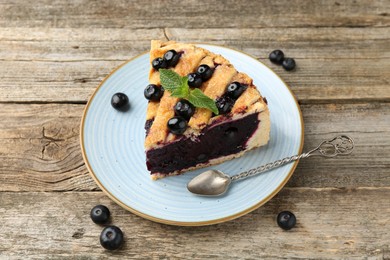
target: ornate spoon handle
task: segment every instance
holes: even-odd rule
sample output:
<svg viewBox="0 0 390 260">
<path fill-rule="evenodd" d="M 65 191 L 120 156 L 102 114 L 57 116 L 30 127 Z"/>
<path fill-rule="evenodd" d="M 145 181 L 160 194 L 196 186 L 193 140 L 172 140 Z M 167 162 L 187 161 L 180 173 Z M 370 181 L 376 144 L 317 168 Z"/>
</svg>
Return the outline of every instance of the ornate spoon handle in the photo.
<svg viewBox="0 0 390 260">
<path fill-rule="evenodd" d="M 234 181 L 245 178 L 260 174 L 267 171 L 284 165 L 294 161 L 316 155 L 326 157 L 334 157 L 338 155 L 347 155 L 351 153 L 354 147 L 354 143 L 353 139 L 348 136 L 344 135 L 340 135 L 330 140 L 324 141 L 319 145 L 315 148 L 307 152 L 302 154 L 284 158 L 247 171 L 241 173 L 230 177 L 232 181 Z"/>
</svg>

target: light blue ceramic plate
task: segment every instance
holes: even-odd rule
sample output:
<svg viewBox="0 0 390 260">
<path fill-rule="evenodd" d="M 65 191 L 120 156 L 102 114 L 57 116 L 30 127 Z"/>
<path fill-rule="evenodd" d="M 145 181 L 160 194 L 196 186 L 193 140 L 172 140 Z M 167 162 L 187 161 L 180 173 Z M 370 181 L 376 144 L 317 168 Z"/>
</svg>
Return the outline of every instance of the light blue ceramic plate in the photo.
<svg viewBox="0 0 390 260">
<path fill-rule="evenodd" d="M 298 162 L 296 162 L 271 171 L 233 184 L 227 193 L 220 197 L 202 197 L 194 195 L 187 191 L 186 184 L 194 177 L 208 168 L 206 168 L 155 181 L 151 180 L 145 164 L 144 141 L 145 132 L 144 127 L 147 102 L 143 96 L 144 87 L 148 84 L 149 54 L 145 53 L 127 62 L 112 72 L 101 84 L 90 99 L 84 112 L 81 127 L 81 144 L 83 156 L 90 173 L 102 190 L 117 203 L 126 209 L 138 215 L 151 220 L 167 224 L 193 226 L 214 224 L 237 218 L 261 206 L 275 195 L 285 184 L 292 174 Z M 299 107 L 291 91 L 281 79 L 271 70 L 254 58 L 235 50 L 219 46 L 204 44 L 197 45 L 224 56 L 239 70 L 248 74 L 268 101 L 272 121 L 270 139 L 268 145 L 250 152 L 241 157 L 213 167 L 231 175 L 289 156 L 300 153 L 303 145 L 303 122 Z M 112 95 L 117 92 L 122 92 L 128 95 L 132 107 L 127 113 L 119 112 L 112 108 L 110 102 Z"/>
</svg>

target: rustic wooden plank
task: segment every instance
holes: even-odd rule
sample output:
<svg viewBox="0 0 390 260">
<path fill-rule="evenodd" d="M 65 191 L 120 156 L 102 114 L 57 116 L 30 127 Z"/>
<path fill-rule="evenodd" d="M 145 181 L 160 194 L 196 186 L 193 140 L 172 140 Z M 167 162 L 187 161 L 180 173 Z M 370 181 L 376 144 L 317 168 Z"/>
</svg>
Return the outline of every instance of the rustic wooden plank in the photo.
<svg viewBox="0 0 390 260">
<path fill-rule="evenodd" d="M 96 190 L 97 186 L 89 176 L 83 162 L 79 145 L 79 125 L 84 105 L 70 104 L 0 104 L 0 191 L 45 191 Z M 342 133 L 351 135 L 356 140 L 356 149 L 353 154 L 347 157 L 330 159 L 312 158 L 301 161 L 295 173 L 287 185 L 293 187 L 390 187 L 390 178 L 389 174 L 390 162 L 388 155 L 390 151 L 390 103 L 380 103 L 358 104 L 307 104 L 302 106 L 305 124 L 305 150 L 311 149 L 323 140 Z"/>
<path fill-rule="evenodd" d="M 333 104 L 301 105 L 305 126 L 305 141 L 304 150 L 309 150 L 317 146 L 321 141 L 330 139 L 335 135 L 344 133 L 351 136 L 354 140 L 356 144 L 355 150 L 350 156 L 331 159 L 312 157 L 306 160 L 302 160 L 288 185 L 296 187 L 304 186 L 307 187 L 324 187 L 389 186 L 390 180 L 389 170 L 390 166 L 389 153 L 390 155 L 390 103 L 370 103 L 366 104 Z"/>
<path fill-rule="evenodd" d="M 114 61 L 77 61 L 67 62 L 45 61 L 0 61 L 0 74 L 3 75 L 0 84 L 0 102 L 86 102 L 103 78 L 125 61 L 112 60 Z M 378 101 L 390 101 L 388 70 L 390 63 L 390 58 L 381 62 L 371 59 L 348 60 L 306 59 L 296 59 L 298 66 L 295 72 L 286 72 L 281 68 L 273 65 L 266 59 L 261 60 L 276 71 L 280 76 L 291 88 L 301 102 L 306 103 L 346 101 L 344 100 L 365 101 L 369 100 Z"/>
<path fill-rule="evenodd" d="M 238 219 L 217 225 L 200 227 L 183 227 L 169 226 L 148 221 L 134 215 L 116 205 L 100 192 L 44 193 L 33 193 L 1 192 L 0 197 L 1 205 L 0 212 L 1 224 L 0 253 L 3 257 L 47 259 L 52 258 L 72 258 L 103 259 L 108 257 L 118 259 L 127 258 L 148 259 L 146 258 L 203 259 L 213 258 L 222 259 L 277 259 L 281 258 L 344 259 L 382 259 L 389 255 L 390 234 L 386 228 L 390 220 L 389 198 L 390 188 L 323 189 L 285 188 L 274 198 L 262 207 L 247 215 Z M 108 252 L 101 248 L 98 240 L 102 227 L 95 224 L 89 218 L 89 210 L 98 203 L 106 204 L 110 209 L 113 217 L 111 223 L 120 227 L 124 231 L 126 244 L 117 252 Z M 277 226 L 275 219 L 277 214 L 283 210 L 291 210 L 297 217 L 297 226 L 289 231 L 284 231 Z"/>
<path fill-rule="evenodd" d="M 100 28 L 2 28 L 0 31 L 0 54 L 1 60 L 13 61 L 50 61 L 63 62 L 97 60 L 114 60 L 124 61 L 149 49 L 151 39 L 166 40 L 163 29 L 152 29 Z M 377 28 L 375 30 L 380 30 L 383 28 Z"/>
<path fill-rule="evenodd" d="M 0 54 L 1 60 L 45 60 L 66 61 L 89 60 L 125 60 L 149 49 L 151 39 L 168 39 L 185 42 L 203 42 L 224 45 L 228 47 L 235 48 L 260 58 L 265 58 L 270 51 L 276 48 L 284 49 L 288 56 L 301 59 L 353 59 L 368 58 L 380 60 L 390 58 L 389 33 L 389 28 L 341 28 L 237 28 L 199 29 L 187 28 L 143 29 L 113 28 L 1 28 L 0 33 Z"/>
<path fill-rule="evenodd" d="M 292 88 L 301 102 L 317 102 L 333 100 L 390 100 L 388 72 L 390 66 L 388 38 L 388 28 L 340 28 L 258 29 L 220 29 L 197 30 L 191 29 L 173 29 L 165 31 L 168 38 L 183 41 L 200 41 L 221 44 L 244 51 L 256 57 L 276 71 Z M 111 29 L 57 29 L 34 28 L 30 30 L 8 28 L 0 31 L 0 74 L 4 75 L 0 83 L 0 102 L 29 102 L 33 101 L 64 102 L 85 102 L 102 79 L 121 63 L 148 49 L 150 39 L 165 39 L 164 32 L 159 29 L 147 30 Z M 275 48 L 282 48 L 288 56 L 296 58 L 298 66 L 296 72 L 286 72 L 280 66 L 276 66 L 267 59 L 268 53 Z"/>
<path fill-rule="evenodd" d="M 123 63 L 124 61 L 112 60 L 114 61 L 76 61 L 68 62 L 46 61 L 0 61 L 0 72 L 3 76 L 0 82 L 1 102 L 7 102 L 85 102 L 104 78 L 112 70 Z"/>
<path fill-rule="evenodd" d="M 70 27 L 77 28 L 81 27 L 88 28 L 96 27 L 117 28 L 146 28 L 167 27 L 206 28 L 234 27 L 238 28 L 247 27 L 259 28 L 268 27 L 316 27 L 331 26 L 338 27 L 342 26 L 351 27 L 388 26 L 390 22 L 388 15 L 390 7 L 387 0 L 375 1 L 366 0 L 330 1 L 321 0 L 313 1 L 296 0 L 292 1 L 286 0 L 269 3 L 262 1 L 222 1 L 216 0 L 208 1 L 188 0 L 184 1 L 172 0 L 157 2 L 151 0 L 145 1 L 138 0 L 130 2 L 123 0 L 97 2 L 85 0 L 66 2 L 58 0 L 50 1 L 39 0 L 32 2 L 9 1 L 0 3 L 0 27 Z"/>
<path fill-rule="evenodd" d="M 326 27 L 324 28 L 217 28 L 198 29 L 188 28 L 165 28 L 165 34 L 169 39 L 179 41 L 198 42 L 213 43 L 235 48 L 259 58 L 267 58 L 270 51 L 278 48 L 284 50 L 287 56 L 302 59 L 358 59 L 363 58 L 384 59 L 389 57 L 389 28 L 332 28 Z"/>
<path fill-rule="evenodd" d="M 67 104 L 63 105 L 54 104 L 40 105 L 3 105 L 1 113 L 0 142 L 0 182 L 6 183 L 8 188 L 3 190 L 21 191 L 29 189 L 47 191 L 92 190 L 96 189 L 96 185 L 89 176 L 82 157 L 79 142 L 79 125 L 84 106 Z"/>
</svg>

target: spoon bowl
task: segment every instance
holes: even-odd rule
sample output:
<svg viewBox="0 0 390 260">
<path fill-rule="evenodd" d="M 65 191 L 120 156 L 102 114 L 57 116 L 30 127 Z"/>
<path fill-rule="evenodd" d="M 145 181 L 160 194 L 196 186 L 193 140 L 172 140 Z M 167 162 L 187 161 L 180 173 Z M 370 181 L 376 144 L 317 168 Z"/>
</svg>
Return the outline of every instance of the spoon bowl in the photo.
<svg viewBox="0 0 390 260">
<path fill-rule="evenodd" d="M 187 185 L 187 189 L 191 192 L 198 195 L 214 196 L 221 195 L 226 192 L 231 182 L 231 177 L 218 170 L 209 170 L 202 173 L 191 180 Z"/>
</svg>

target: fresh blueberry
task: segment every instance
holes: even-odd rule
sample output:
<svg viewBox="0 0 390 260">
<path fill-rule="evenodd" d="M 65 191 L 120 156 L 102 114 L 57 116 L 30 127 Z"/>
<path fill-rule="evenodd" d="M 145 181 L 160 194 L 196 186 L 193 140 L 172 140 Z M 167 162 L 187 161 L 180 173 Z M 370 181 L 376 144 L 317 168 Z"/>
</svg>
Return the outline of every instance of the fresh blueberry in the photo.
<svg viewBox="0 0 390 260">
<path fill-rule="evenodd" d="M 163 58 L 167 63 L 168 67 L 175 67 L 179 61 L 180 57 L 180 53 L 179 55 L 175 50 L 170 50 L 165 53 Z"/>
<path fill-rule="evenodd" d="M 182 99 L 178 101 L 174 107 L 175 115 L 180 116 L 188 120 L 191 118 L 195 111 L 195 109 L 193 105 L 188 101 L 184 99 Z"/>
<path fill-rule="evenodd" d="M 162 58 L 161 57 L 157 57 L 159 58 L 155 58 L 152 62 L 152 65 L 155 70 L 159 70 L 161 68 L 167 68 L 168 66 L 167 62 Z"/>
<path fill-rule="evenodd" d="M 292 58 L 288 58 L 284 59 L 284 60 L 282 64 L 283 68 L 287 71 L 289 71 L 293 70 L 296 66 L 295 60 Z"/>
<path fill-rule="evenodd" d="M 149 84 L 144 90 L 144 95 L 146 99 L 153 101 L 159 101 L 161 98 L 164 92 L 164 90 L 163 88 L 158 86 L 154 84 Z"/>
<path fill-rule="evenodd" d="M 97 205 L 91 209 L 90 216 L 93 222 L 97 224 L 103 224 L 107 222 L 110 216 L 110 212 L 108 208 L 106 206 L 102 205 Z"/>
<path fill-rule="evenodd" d="M 221 114 L 226 114 L 230 112 L 234 105 L 234 100 L 228 96 L 223 96 L 219 98 L 218 98 L 216 102 L 216 105 L 218 109 L 220 115 Z"/>
<path fill-rule="evenodd" d="M 204 82 L 211 78 L 212 74 L 213 74 L 214 70 L 209 67 L 208 65 L 205 64 L 201 65 L 200 65 L 197 70 L 197 75 L 198 73 Z"/>
<path fill-rule="evenodd" d="M 123 243 L 124 239 L 123 233 L 120 228 L 119 228 L 115 226 L 106 226 L 101 233 L 100 238 L 100 242 L 102 246 L 106 249 L 111 250 L 115 250 L 119 248 L 120 248 Z"/>
<path fill-rule="evenodd" d="M 284 53 L 280 50 L 276 50 L 272 51 L 269 55 L 269 57 L 270 61 L 276 64 L 282 64 L 282 63 L 284 59 Z"/>
<path fill-rule="evenodd" d="M 195 73 L 192 73 L 188 74 L 188 85 L 191 87 L 197 88 L 201 86 L 203 81 L 202 80 L 199 74 Z"/>
<path fill-rule="evenodd" d="M 280 227 L 285 230 L 289 230 L 295 226 L 296 222 L 296 218 L 294 214 L 292 212 L 288 211 L 283 211 L 279 213 L 277 217 L 277 223 L 279 226 Z"/>
<path fill-rule="evenodd" d="M 229 84 L 227 88 L 227 95 L 228 95 L 234 99 L 237 99 L 245 90 L 245 86 L 244 86 L 238 82 L 234 82 L 230 84 Z"/>
<path fill-rule="evenodd" d="M 120 93 L 118 92 L 113 95 L 111 99 L 111 105 L 116 109 L 120 111 L 126 111 L 129 109 L 130 105 L 129 106 L 129 101 L 128 97 L 124 93 Z"/>
<path fill-rule="evenodd" d="M 172 134 L 180 135 L 183 134 L 187 127 L 187 122 L 184 118 L 179 116 L 175 116 L 170 119 L 169 120 L 167 124 L 168 128 Z"/>
</svg>

